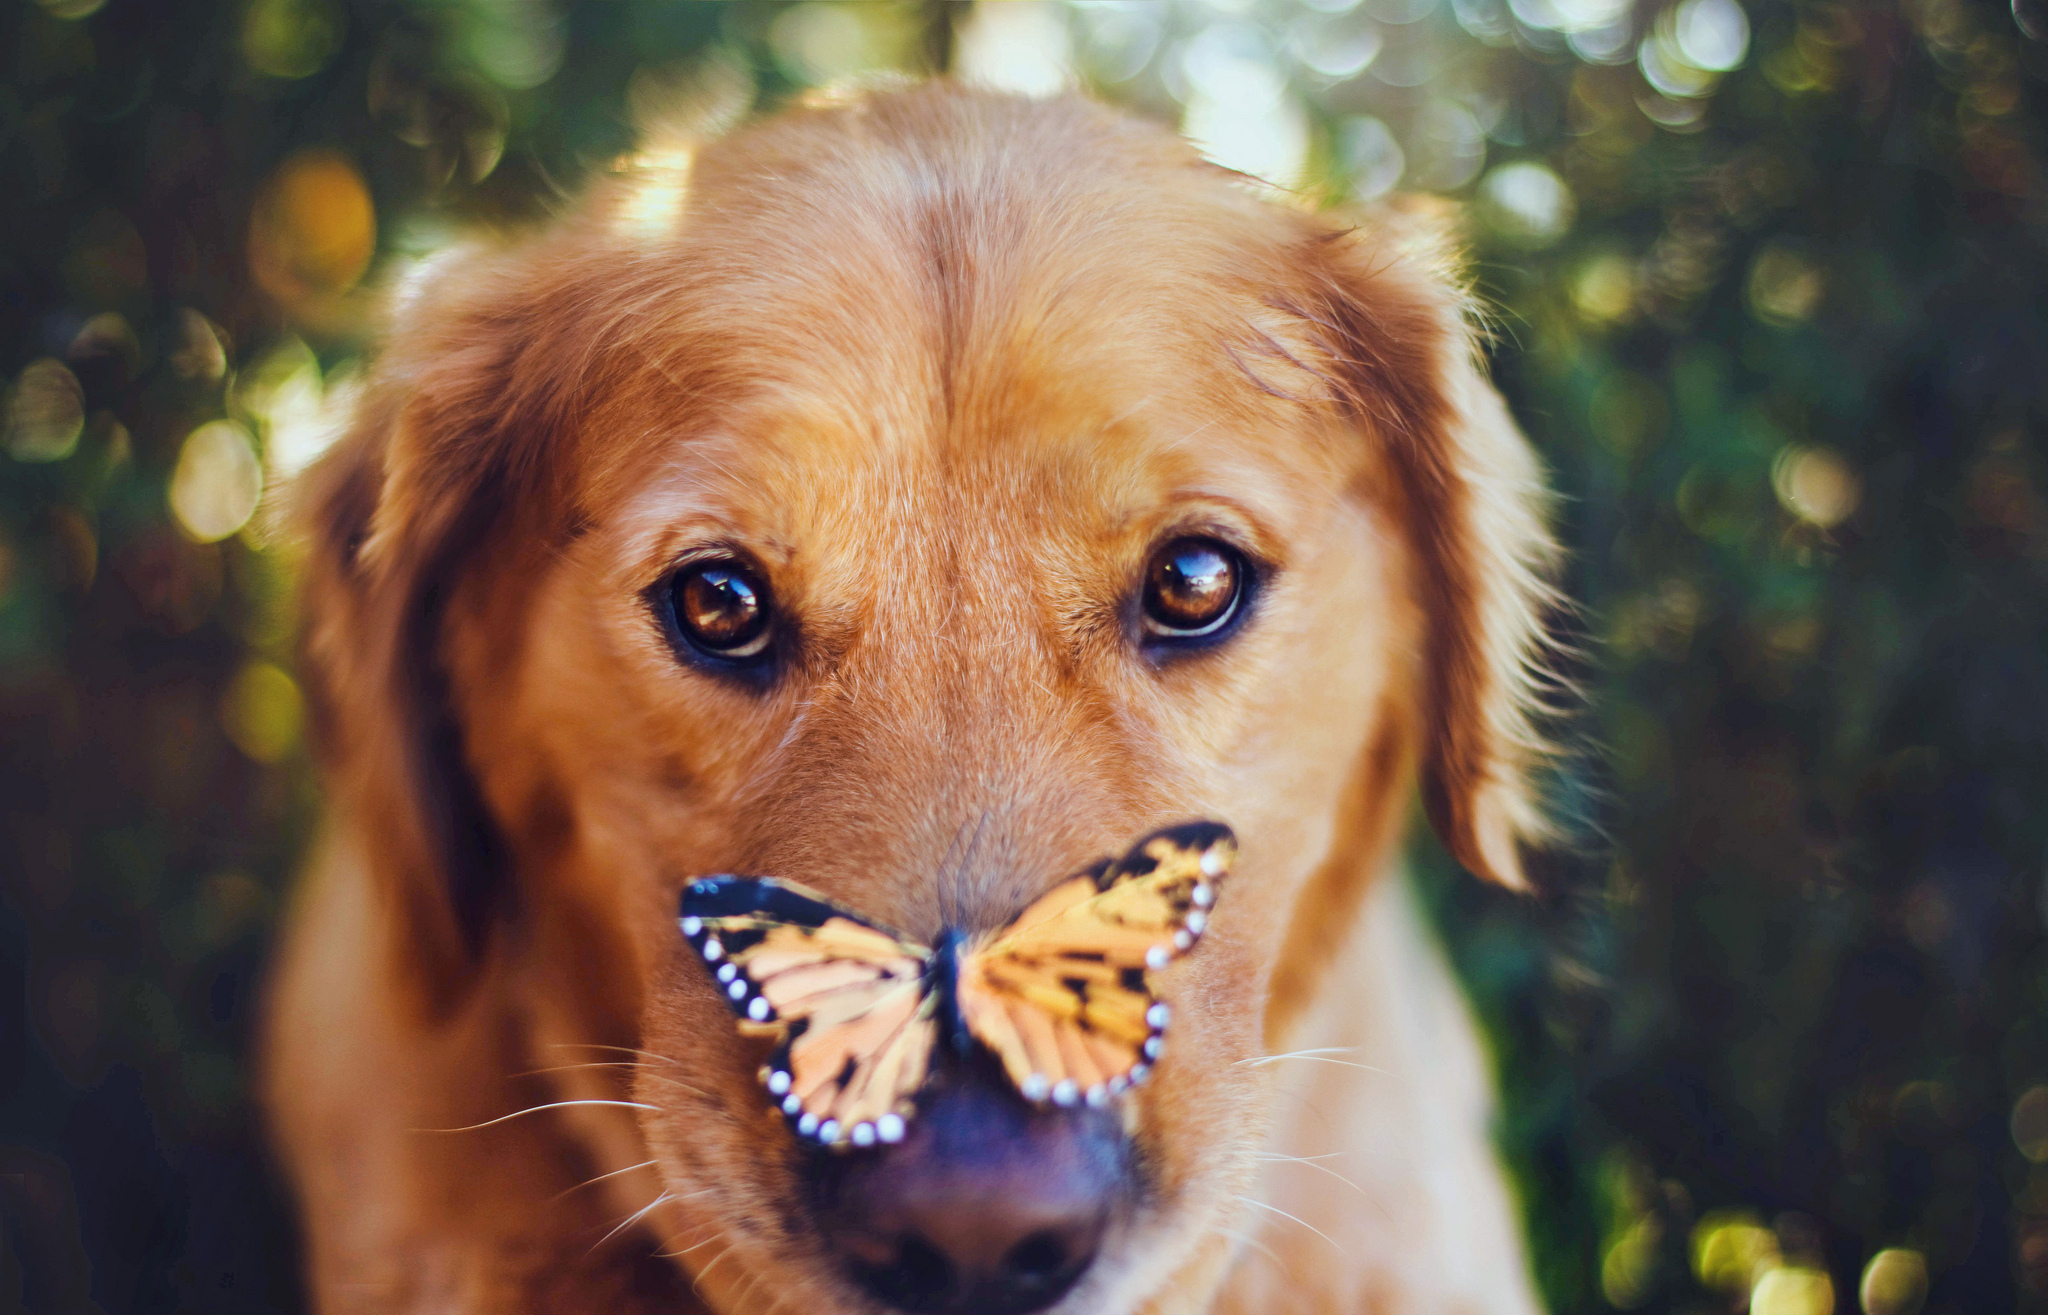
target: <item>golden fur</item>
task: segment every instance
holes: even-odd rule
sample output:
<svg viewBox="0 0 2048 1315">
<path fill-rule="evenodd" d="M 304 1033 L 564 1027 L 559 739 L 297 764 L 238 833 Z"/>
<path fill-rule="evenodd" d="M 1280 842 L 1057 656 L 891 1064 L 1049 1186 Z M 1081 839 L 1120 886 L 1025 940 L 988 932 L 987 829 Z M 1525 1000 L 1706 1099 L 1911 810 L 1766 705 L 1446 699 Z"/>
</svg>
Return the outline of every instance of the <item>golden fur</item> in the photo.
<svg viewBox="0 0 2048 1315">
<path fill-rule="evenodd" d="M 1517 845 L 1541 833 L 1525 775 L 1540 747 L 1529 723 L 1550 549 L 1537 463 L 1478 368 L 1471 316 L 1431 224 L 1393 212 L 1336 220 L 1273 203 L 1160 130 L 1076 99 L 1036 103 L 937 85 L 791 112 L 705 147 L 693 162 L 611 181 L 540 237 L 452 257 L 405 295 L 351 435 L 307 480 L 308 644 L 332 815 L 284 939 L 271 1005 L 266 1085 L 277 1139 L 305 1210 L 310 1280 L 321 1311 L 871 1310 L 824 1263 L 791 1188 L 792 1141 L 755 1084 L 758 1061 L 675 932 L 675 897 L 687 876 L 723 870 L 787 875 L 918 937 L 937 930 L 941 898 L 997 922 L 1058 878 L 1159 823 L 1212 815 L 1236 828 L 1243 855 L 1206 944 L 1162 979 L 1177 1012 L 1171 1057 L 1126 1111 L 1151 1173 L 1151 1196 L 1060 1311 L 1533 1311 L 1510 1198 L 1486 1143 L 1487 1076 L 1469 1018 L 1390 869 L 1415 787 L 1456 855 L 1491 880 L 1522 885 Z M 643 599 L 682 553 L 708 543 L 742 546 L 761 560 L 802 639 L 790 671 L 765 690 L 740 690 L 678 663 Z M 1153 544 L 1187 529 L 1229 534 L 1272 566 L 1252 621 L 1228 646 L 1160 665 L 1134 655 L 1122 608 Z"/>
</svg>

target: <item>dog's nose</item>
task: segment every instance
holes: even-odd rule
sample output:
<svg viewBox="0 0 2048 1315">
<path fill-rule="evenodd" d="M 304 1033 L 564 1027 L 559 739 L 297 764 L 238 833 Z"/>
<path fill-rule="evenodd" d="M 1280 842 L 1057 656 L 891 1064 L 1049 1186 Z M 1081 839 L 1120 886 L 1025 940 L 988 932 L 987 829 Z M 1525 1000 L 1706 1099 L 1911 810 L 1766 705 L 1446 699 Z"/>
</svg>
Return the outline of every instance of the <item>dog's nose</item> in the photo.
<svg viewBox="0 0 2048 1315">
<path fill-rule="evenodd" d="M 817 1177 L 823 1228 L 858 1284 L 891 1307 L 918 1315 L 1021 1315 L 1051 1306 L 1070 1290 L 1093 1261 L 1105 1233 L 1128 1201 L 1128 1164 L 1119 1121 L 1105 1110 L 1034 1110 L 993 1085 L 966 1080 L 931 1098 L 901 1143 L 880 1152 L 820 1157 Z"/>
</svg>

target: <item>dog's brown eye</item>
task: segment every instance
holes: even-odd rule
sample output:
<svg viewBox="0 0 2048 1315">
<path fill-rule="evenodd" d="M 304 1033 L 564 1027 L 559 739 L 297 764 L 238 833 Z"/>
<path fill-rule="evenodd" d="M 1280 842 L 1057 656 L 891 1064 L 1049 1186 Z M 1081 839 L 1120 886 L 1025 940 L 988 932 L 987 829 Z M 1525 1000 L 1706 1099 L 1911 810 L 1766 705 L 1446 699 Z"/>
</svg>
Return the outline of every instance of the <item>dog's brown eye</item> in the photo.
<svg viewBox="0 0 2048 1315">
<path fill-rule="evenodd" d="M 1156 552 L 1148 567 L 1143 597 L 1143 624 L 1148 636 L 1165 639 L 1200 638 L 1220 633 L 1236 615 L 1244 590 L 1246 570 L 1242 555 L 1216 540 L 1192 537 L 1175 540 Z"/>
<path fill-rule="evenodd" d="M 766 586 L 752 569 L 735 561 L 722 560 L 691 565 L 677 574 L 672 585 L 673 610 L 678 628 L 693 647 L 715 657 L 742 660 L 761 656 L 767 651 L 771 636 L 771 614 Z"/>
</svg>

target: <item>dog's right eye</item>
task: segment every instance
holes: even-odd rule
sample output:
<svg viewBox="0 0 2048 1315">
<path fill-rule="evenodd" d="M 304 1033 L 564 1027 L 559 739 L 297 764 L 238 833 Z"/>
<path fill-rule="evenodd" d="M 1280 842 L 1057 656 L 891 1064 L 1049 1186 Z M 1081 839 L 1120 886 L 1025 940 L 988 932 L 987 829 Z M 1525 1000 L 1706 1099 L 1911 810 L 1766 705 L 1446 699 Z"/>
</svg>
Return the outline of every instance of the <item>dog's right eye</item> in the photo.
<svg viewBox="0 0 2048 1315">
<path fill-rule="evenodd" d="M 691 648 L 707 656 L 731 662 L 750 663 L 768 656 L 772 639 L 772 610 L 766 584 L 752 567 L 732 559 L 720 559 L 689 564 L 674 574 L 668 591 L 675 625 Z"/>
<path fill-rule="evenodd" d="M 1191 536 L 1177 539 L 1158 550 L 1149 563 L 1141 601 L 1143 631 L 1150 641 L 1176 644 L 1201 643 L 1215 640 L 1227 635 L 1241 612 L 1250 575 L 1241 553 L 1212 538 Z"/>
</svg>

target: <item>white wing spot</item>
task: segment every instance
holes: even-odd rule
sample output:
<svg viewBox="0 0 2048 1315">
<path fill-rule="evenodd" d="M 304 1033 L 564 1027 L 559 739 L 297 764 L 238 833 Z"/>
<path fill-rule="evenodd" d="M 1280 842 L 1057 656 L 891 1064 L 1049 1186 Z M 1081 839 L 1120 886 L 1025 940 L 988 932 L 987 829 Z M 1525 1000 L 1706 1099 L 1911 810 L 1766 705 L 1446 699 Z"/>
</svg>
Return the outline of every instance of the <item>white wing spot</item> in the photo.
<svg viewBox="0 0 2048 1315">
<path fill-rule="evenodd" d="M 696 937 L 702 930 L 702 920 L 695 916 L 689 916 L 681 919 L 680 926 L 683 935 L 690 938 Z"/>
<path fill-rule="evenodd" d="M 876 1133 L 882 1142 L 890 1144 L 900 1142 L 905 1134 L 905 1122 L 900 1116 L 892 1112 L 883 1114 L 876 1120 L 875 1127 Z"/>
<path fill-rule="evenodd" d="M 1168 949 L 1162 945 L 1155 945 L 1146 952 L 1145 963 L 1148 968 L 1155 970 L 1164 969 L 1171 960 L 1171 955 Z"/>
</svg>

